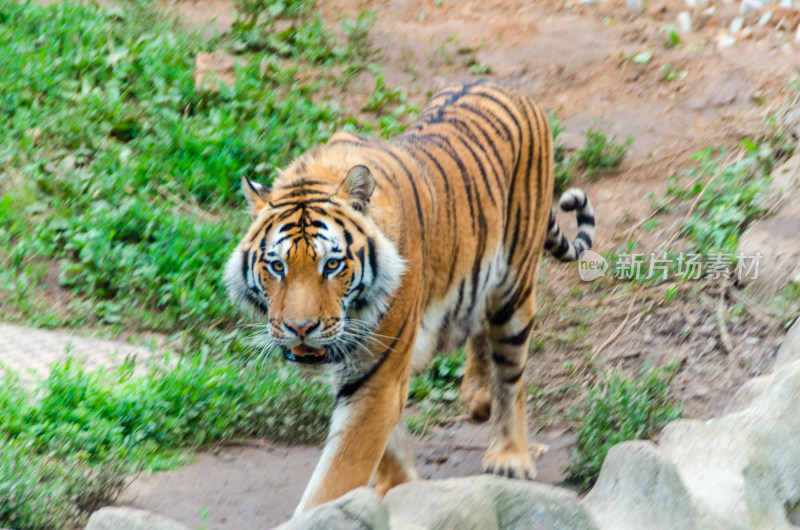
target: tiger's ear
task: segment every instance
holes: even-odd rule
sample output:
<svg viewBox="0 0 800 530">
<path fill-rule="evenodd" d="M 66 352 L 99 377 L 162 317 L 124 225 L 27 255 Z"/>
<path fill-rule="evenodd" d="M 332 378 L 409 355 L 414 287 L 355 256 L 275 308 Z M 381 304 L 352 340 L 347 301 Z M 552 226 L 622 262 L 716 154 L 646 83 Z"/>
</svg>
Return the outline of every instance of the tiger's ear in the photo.
<svg viewBox="0 0 800 530">
<path fill-rule="evenodd" d="M 269 190 L 264 186 L 248 179 L 247 177 L 243 176 L 241 180 L 241 187 L 249 209 L 251 216 L 255 218 L 259 211 L 262 210 L 267 203 Z"/>
<path fill-rule="evenodd" d="M 350 170 L 339 188 L 337 195 L 347 200 L 354 209 L 364 213 L 368 210 L 370 198 L 374 190 L 375 186 L 374 178 L 368 168 L 362 165 L 357 165 Z"/>
</svg>

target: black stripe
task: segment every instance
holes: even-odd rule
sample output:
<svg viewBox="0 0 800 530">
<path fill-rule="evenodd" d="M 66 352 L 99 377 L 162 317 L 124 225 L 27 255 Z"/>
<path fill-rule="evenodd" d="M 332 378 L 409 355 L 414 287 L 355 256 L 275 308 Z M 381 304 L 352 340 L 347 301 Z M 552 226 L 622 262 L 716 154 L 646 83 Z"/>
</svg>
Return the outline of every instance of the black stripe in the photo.
<svg viewBox="0 0 800 530">
<path fill-rule="evenodd" d="M 389 353 L 385 353 L 368 371 L 356 379 L 345 384 L 339 389 L 336 397 L 337 401 L 341 399 L 347 399 L 354 395 L 377 371 L 387 358 Z"/>
<path fill-rule="evenodd" d="M 588 215 L 578 214 L 577 217 L 577 222 L 579 226 L 581 225 L 588 224 L 594 226 L 595 224 L 595 219 L 593 215 Z"/>
<path fill-rule="evenodd" d="M 523 328 L 520 332 L 515 335 L 503 338 L 499 341 L 503 344 L 514 345 L 518 346 L 524 344 L 528 338 L 531 332 L 533 325 L 533 319 L 531 322 Z"/>
<path fill-rule="evenodd" d="M 570 245 L 566 238 L 562 235 L 561 239 L 559 243 L 559 247 L 553 253 L 556 258 L 560 258 L 564 256 L 569 251 Z"/>
<path fill-rule="evenodd" d="M 590 247 L 592 243 L 592 241 L 590 237 L 584 232 L 579 232 L 576 237 L 576 240 L 579 239 L 586 242 L 587 246 Z"/>
<path fill-rule="evenodd" d="M 490 315 L 489 319 L 492 326 L 500 326 L 508 322 L 513 315 L 516 309 L 516 302 L 515 297 L 512 297 L 497 311 Z"/>
<path fill-rule="evenodd" d="M 369 253 L 368 260 L 369 258 L 369 263 L 372 273 L 372 281 L 374 282 L 378 275 L 378 271 L 377 254 L 375 245 L 373 239 L 368 237 L 367 242 Z M 363 267 L 363 255 L 362 257 L 362 269 Z M 363 253 L 363 247 L 362 250 Z"/>
<path fill-rule="evenodd" d="M 245 292 L 245 299 L 260 311 L 264 315 L 268 315 L 268 309 L 266 305 L 260 300 L 255 297 L 248 292 Z"/>
<path fill-rule="evenodd" d="M 468 125 L 460 120 L 450 120 L 449 122 L 460 134 L 454 135 L 471 155 L 479 172 L 487 193 L 489 199 L 493 205 L 497 203 L 495 196 L 490 185 L 485 166 L 478 156 L 476 152 L 463 136 L 467 136 L 475 145 L 477 145 L 487 160 L 491 162 L 486 150 L 474 136 L 471 131 Z M 497 171 L 492 166 L 492 172 L 496 177 Z M 498 186 L 500 186 L 499 179 L 498 182 Z M 498 188 L 502 191 L 502 187 Z"/>
<path fill-rule="evenodd" d="M 506 384 L 515 384 L 521 379 L 524 372 L 524 368 L 522 368 L 514 375 L 503 379 L 503 383 Z"/>
<path fill-rule="evenodd" d="M 510 360 L 496 352 L 493 352 L 491 357 L 494 363 L 503 366 L 516 366 L 517 363 L 513 360 Z"/>
<path fill-rule="evenodd" d="M 473 189 L 469 178 L 467 169 L 457 152 L 452 145 L 449 138 L 439 133 L 430 132 L 426 132 L 415 138 L 429 141 L 437 146 L 455 162 L 459 170 L 458 172 L 467 194 L 467 201 L 470 211 L 470 216 L 473 220 L 473 230 L 476 230 L 475 221 L 475 207 L 473 199 Z M 446 178 L 446 173 L 442 176 Z"/>
</svg>

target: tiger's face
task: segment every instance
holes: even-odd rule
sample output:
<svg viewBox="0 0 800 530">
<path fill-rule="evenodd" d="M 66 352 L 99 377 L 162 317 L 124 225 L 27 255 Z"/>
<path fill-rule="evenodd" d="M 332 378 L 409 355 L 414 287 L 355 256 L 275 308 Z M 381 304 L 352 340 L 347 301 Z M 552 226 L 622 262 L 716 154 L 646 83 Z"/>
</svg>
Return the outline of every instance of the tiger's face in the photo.
<svg viewBox="0 0 800 530">
<path fill-rule="evenodd" d="M 280 348 L 286 360 L 306 364 L 321 364 L 345 361 L 357 355 L 382 315 L 402 273 L 402 261 L 394 247 L 381 233 L 368 214 L 368 202 L 374 187 L 371 174 L 361 165 L 349 172 L 341 187 L 306 177 L 287 186 L 269 191 L 249 181 L 242 182 L 254 219 L 249 231 L 232 256 L 226 269 L 226 281 L 231 298 L 245 308 L 264 326 L 263 348 Z"/>
</svg>

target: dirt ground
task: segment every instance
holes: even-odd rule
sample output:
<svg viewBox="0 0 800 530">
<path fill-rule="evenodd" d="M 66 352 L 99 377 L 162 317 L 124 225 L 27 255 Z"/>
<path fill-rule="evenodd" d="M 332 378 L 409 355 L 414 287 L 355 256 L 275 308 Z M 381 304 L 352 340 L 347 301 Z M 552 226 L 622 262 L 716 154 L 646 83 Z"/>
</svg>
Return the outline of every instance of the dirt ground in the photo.
<svg viewBox="0 0 800 530">
<path fill-rule="evenodd" d="M 465 66 L 470 63 L 489 65 L 492 77 L 514 82 L 548 109 L 556 110 L 565 129 L 561 136 L 571 150 L 582 145 L 585 130 L 600 120 L 617 139 L 633 138 L 632 149 L 619 169 L 575 183 L 590 194 L 597 220 L 596 251 L 620 249 L 633 240 L 644 253 L 668 243 L 680 251 L 681 241 L 674 237 L 689 208 L 678 203 L 650 232 L 640 226 L 653 215 L 649 193 L 663 196 L 667 179 L 690 168 L 692 154 L 708 146 L 735 146 L 743 137 L 754 137 L 765 130 L 765 118 L 795 95 L 787 84 L 800 66 L 800 43 L 794 38 L 800 10 L 775 7 L 742 14 L 740 2 L 695 2 L 706 7 L 689 10 L 692 30 L 680 32 L 681 45 L 668 47 L 664 25 L 679 25 L 679 13 L 688 9 L 685 0 L 653 1 L 644 14 L 632 15 L 621 1 L 581 2 L 500 0 L 333 0 L 318 3 L 331 27 L 364 9 L 376 10 L 378 19 L 369 37 L 376 51 L 373 61 L 384 66 L 387 86 L 402 86 L 414 102 L 422 106 L 428 95 L 446 84 L 471 77 Z M 755 308 L 728 320 L 726 340 L 716 318 L 744 296 L 727 284 L 677 285 L 676 301 L 664 306 L 664 291 L 669 285 L 637 290 L 611 282 L 592 288 L 578 279 L 577 269 L 546 260 L 540 291 L 540 313 L 536 333 L 550 339 L 578 329 L 571 340 L 551 340 L 530 358 L 528 380 L 539 392 L 530 394 L 530 430 L 535 442 L 548 448 L 536 459 L 541 481 L 557 484 L 575 438 L 561 413 L 579 401 L 580 387 L 592 381 L 598 372 L 616 369 L 635 374 L 648 360 L 657 366 L 676 359 L 682 365 L 671 386 L 690 416 L 707 418 L 719 413 L 743 380 L 768 371 L 783 335 L 781 323 Z M 297 503 L 319 453 L 316 447 L 278 447 L 256 441 L 201 455 L 183 470 L 135 479 L 119 503 L 150 509 L 197 527 L 205 520 L 211 528 L 250 528 L 270 526 L 287 519 Z M 413 441 L 423 478 L 477 474 L 488 428 L 456 421 Z M 230 3 L 219 0 L 179 4 L 184 23 L 194 26 L 213 20 L 213 27 L 223 31 L 232 20 Z M 358 113 L 357 95 L 372 92 L 374 76 L 364 74 L 349 85 L 345 94 L 332 95 Z M 682 75 L 667 82 L 664 64 Z M 743 30 L 731 33 L 731 25 L 742 16 Z M 564 219 L 561 227 L 574 234 L 574 221 Z M 632 60 L 638 55 L 653 52 L 646 63 Z M 773 13 L 767 22 L 757 24 L 766 11 Z"/>
</svg>

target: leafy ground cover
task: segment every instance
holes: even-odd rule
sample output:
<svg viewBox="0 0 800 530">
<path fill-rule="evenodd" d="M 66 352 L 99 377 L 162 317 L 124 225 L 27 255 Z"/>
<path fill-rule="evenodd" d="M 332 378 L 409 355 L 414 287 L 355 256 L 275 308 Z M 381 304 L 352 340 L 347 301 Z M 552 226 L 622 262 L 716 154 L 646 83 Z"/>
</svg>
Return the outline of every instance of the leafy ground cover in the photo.
<svg viewBox="0 0 800 530">
<path fill-rule="evenodd" d="M 332 400 L 319 385 L 301 380 L 267 360 L 243 361 L 249 347 L 234 326 L 233 315 L 220 279 L 223 263 L 248 221 L 238 198 L 238 180 L 245 173 L 268 183 L 274 169 L 349 122 L 334 105 L 313 100 L 314 87 L 293 81 L 298 69 L 332 67 L 355 57 L 346 42 L 342 51 L 329 51 L 333 39 L 308 15 L 299 25 L 318 33 L 302 40 L 299 30 L 279 35 L 290 47 L 279 54 L 272 48 L 246 57 L 234 86 L 200 91 L 193 80 L 194 55 L 215 46 L 235 46 L 238 33 L 225 42 L 205 42 L 145 0 L 105 8 L 77 1 L 42 6 L 31 3 L 0 3 L 0 71 L 15 72 L 0 79 L 0 192 L 0 254 L 5 265 L 0 272 L 2 317 L 47 327 L 102 325 L 110 334 L 120 330 L 174 333 L 173 346 L 185 353 L 178 361 L 151 368 L 147 377 L 134 377 L 131 365 L 112 373 L 87 371 L 69 361 L 56 367 L 35 393 L 11 374 L 5 374 L 0 404 L 0 524 L 22 529 L 77 525 L 90 510 L 114 497 L 126 472 L 175 465 L 185 450 L 237 436 L 258 435 L 293 441 L 316 441 L 326 426 Z M 277 63 L 285 55 L 293 59 L 286 67 Z M 68 294 L 64 302 L 52 292 Z"/>
<path fill-rule="evenodd" d="M 0 524 L 15 528 L 77 527 L 91 511 L 114 500 L 128 474 L 143 469 L 155 470 L 169 468 L 186 459 L 192 449 L 235 437 L 258 436 L 293 442 L 317 442 L 323 437 L 332 406 L 332 396 L 320 385 L 301 380 L 287 369 L 276 370 L 267 358 L 247 363 L 227 358 L 213 360 L 202 356 L 182 356 L 171 362 L 167 359 L 149 367 L 146 376 L 135 376 L 132 362 L 112 371 L 89 371 L 69 359 L 52 367 L 50 375 L 33 392 L 12 373 L 4 373 L 0 397 Z"/>
</svg>

